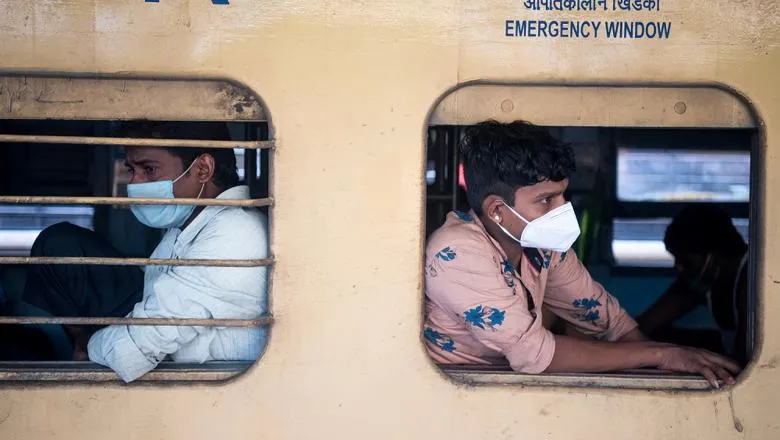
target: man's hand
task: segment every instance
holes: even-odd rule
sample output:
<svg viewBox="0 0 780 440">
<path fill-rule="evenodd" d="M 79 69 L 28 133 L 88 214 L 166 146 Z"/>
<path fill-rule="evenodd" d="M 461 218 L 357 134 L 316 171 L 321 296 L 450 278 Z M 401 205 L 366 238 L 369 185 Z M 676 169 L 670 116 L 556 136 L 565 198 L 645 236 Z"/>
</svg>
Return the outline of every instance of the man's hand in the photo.
<svg viewBox="0 0 780 440">
<path fill-rule="evenodd" d="M 737 363 L 725 357 L 703 349 L 670 345 L 664 345 L 661 351 L 661 355 L 657 367 L 660 369 L 681 372 L 697 373 L 703 375 L 713 387 L 718 388 L 718 378 L 724 381 L 728 384 L 735 384 L 736 382 L 733 376 L 739 373 L 741 369 Z"/>
<path fill-rule="evenodd" d="M 735 383 L 733 376 L 740 372 L 740 367 L 734 361 L 706 350 L 648 341 L 621 342 L 588 341 L 555 334 L 555 350 L 552 361 L 545 371 L 551 373 L 592 373 L 624 370 L 647 367 L 682 372 L 702 374 L 713 387 L 718 388 L 718 377 L 730 385 Z M 635 337 L 642 333 L 636 333 Z"/>
</svg>

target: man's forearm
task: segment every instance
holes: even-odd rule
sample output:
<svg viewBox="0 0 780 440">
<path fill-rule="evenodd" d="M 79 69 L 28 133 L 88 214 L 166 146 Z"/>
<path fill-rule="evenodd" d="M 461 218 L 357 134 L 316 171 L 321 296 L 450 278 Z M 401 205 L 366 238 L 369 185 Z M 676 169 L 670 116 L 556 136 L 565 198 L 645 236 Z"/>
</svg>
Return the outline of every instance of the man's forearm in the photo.
<svg viewBox="0 0 780 440">
<path fill-rule="evenodd" d="M 661 351 L 660 344 L 647 341 L 623 342 L 608 342 L 580 340 L 564 336 L 555 336 L 556 347 L 552 361 L 545 371 L 550 373 L 561 372 L 574 372 L 589 373 L 613 371 L 656 366 L 660 363 Z M 631 331 L 626 336 L 633 335 Z"/>
</svg>

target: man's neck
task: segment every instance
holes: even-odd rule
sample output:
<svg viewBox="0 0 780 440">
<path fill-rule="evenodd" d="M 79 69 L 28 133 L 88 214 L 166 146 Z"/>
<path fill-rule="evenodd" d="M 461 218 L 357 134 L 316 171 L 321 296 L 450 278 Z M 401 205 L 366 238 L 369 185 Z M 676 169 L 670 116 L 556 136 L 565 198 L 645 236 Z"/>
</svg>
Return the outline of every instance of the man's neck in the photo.
<svg viewBox="0 0 780 440">
<path fill-rule="evenodd" d="M 203 193 L 200 198 L 203 199 L 212 199 L 216 198 L 224 192 L 225 190 L 210 184 L 207 184 L 204 188 Z M 194 220 L 207 206 L 196 206 L 189 218 L 185 221 L 181 228 L 182 231 L 188 227 Z"/>
<path fill-rule="evenodd" d="M 509 237 L 491 220 L 480 215 L 480 220 L 483 224 L 485 229 L 492 238 L 497 242 L 504 252 L 507 258 L 515 267 L 519 267 L 519 264 L 522 257 L 523 249 L 516 241 Z"/>
</svg>

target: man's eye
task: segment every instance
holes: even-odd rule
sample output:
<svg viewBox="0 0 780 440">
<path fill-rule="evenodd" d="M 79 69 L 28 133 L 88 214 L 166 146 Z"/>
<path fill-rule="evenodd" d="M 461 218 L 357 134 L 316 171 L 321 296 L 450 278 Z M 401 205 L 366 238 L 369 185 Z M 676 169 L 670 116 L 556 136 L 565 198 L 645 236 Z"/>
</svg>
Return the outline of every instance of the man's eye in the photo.
<svg viewBox="0 0 780 440">
<path fill-rule="evenodd" d="M 145 166 L 147 167 L 144 167 L 144 172 L 147 174 L 152 174 L 156 171 L 156 167 L 149 166 Z"/>
<path fill-rule="evenodd" d="M 552 197 L 546 197 L 542 199 L 541 198 L 540 203 L 545 204 L 550 204 L 552 200 Z"/>
</svg>

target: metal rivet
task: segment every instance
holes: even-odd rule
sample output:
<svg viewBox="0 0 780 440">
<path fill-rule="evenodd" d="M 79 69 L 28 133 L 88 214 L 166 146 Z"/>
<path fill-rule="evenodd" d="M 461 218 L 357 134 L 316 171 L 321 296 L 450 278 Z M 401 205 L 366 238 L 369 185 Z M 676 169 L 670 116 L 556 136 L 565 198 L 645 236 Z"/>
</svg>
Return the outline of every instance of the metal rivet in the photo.
<svg viewBox="0 0 780 440">
<path fill-rule="evenodd" d="M 504 99 L 506 100 L 502 101 L 501 106 L 502 111 L 508 113 L 514 110 L 514 106 L 513 102 L 509 99 Z"/>
<path fill-rule="evenodd" d="M 687 110 L 687 106 L 684 102 L 680 101 L 674 105 L 674 110 L 677 114 L 681 115 L 685 113 Z"/>
</svg>

